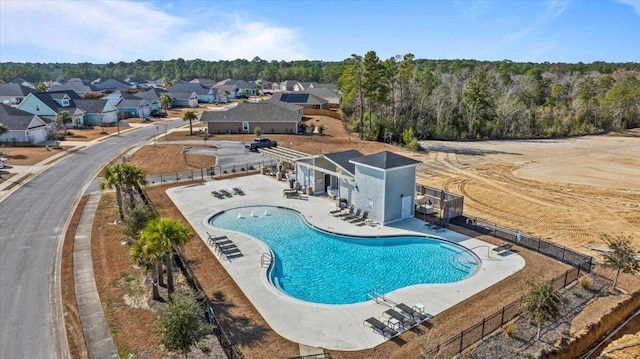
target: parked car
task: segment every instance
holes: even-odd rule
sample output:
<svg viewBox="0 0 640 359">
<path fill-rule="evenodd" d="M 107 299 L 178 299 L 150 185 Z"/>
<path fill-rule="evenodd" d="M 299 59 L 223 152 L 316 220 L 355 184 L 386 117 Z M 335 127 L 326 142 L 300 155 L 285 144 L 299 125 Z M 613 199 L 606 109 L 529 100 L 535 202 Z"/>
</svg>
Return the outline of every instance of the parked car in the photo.
<svg viewBox="0 0 640 359">
<path fill-rule="evenodd" d="M 167 117 L 167 113 L 165 111 L 157 110 L 153 110 L 151 113 L 151 117 L 161 118 L 165 118 Z"/>
<path fill-rule="evenodd" d="M 266 148 L 277 147 L 277 141 L 266 138 L 255 138 L 253 142 L 245 144 L 245 148 L 250 150 L 251 151 L 256 151 L 260 148 Z"/>
</svg>

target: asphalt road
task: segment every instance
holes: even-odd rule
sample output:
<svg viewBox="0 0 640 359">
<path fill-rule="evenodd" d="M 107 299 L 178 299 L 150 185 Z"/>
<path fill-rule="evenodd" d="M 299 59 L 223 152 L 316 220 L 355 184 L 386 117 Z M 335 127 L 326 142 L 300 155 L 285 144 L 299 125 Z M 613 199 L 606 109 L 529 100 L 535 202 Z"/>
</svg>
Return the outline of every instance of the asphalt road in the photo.
<svg viewBox="0 0 640 359">
<path fill-rule="evenodd" d="M 59 251 L 68 221 L 83 191 L 94 178 L 102 166 L 126 149 L 156 134 L 156 126 L 149 126 L 115 136 L 80 151 L 72 153 L 30 180 L 0 203 L 0 358 L 61 358 L 67 343 L 60 344 L 60 331 L 64 331 L 58 300 L 56 264 L 59 260 Z M 169 129 L 184 124 L 181 120 L 166 122 Z"/>
</svg>

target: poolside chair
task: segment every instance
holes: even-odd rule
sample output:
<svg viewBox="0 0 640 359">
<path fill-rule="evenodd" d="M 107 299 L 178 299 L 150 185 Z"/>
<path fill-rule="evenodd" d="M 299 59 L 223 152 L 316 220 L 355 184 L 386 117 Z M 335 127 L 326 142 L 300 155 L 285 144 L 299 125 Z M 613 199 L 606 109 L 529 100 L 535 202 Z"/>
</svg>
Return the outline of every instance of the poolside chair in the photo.
<svg viewBox="0 0 640 359">
<path fill-rule="evenodd" d="M 341 212 L 346 208 L 346 203 L 342 202 L 341 202 L 339 207 L 338 207 L 334 210 L 330 211 L 329 213 L 333 215 Z"/>
<path fill-rule="evenodd" d="M 233 193 L 239 195 L 245 195 L 244 191 L 239 187 L 234 187 L 233 189 Z"/>
<path fill-rule="evenodd" d="M 224 195 L 218 191 L 211 191 L 212 196 L 213 196 L 219 199 L 223 199 L 224 197 Z"/>
<path fill-rule="evenodd" d="M 351 220 L 350 223 L 355 224 L 361 223 L 366 221 L 368 218 L 369 211 L 364 211 L 362 215 L 357 217 L 357 218 Z"/>
<path fill-rule="evenodd" d="M 352 215 L 354 212 L 355 208 L 354 206 L 350 206 L 348 211 L 343 211 L 335 215 L 335 217 L 342 217 Z"/>
<path fill-rule="evenodd" d="M 378 331 L 379 332 L 386 338 L 390 338 L 395 336 L 399 334 L 399 332 L 383 323 L 379 320 L 374 317 L 369 318 L 364 321 L 369 324 L 373 329 L 374 331 Z"/>
<path fill-rule="evenodd" d="M 391 308 L 387 310 L 383 313 L 385 314 L 397 321 L 399 325 L 403 328 L 407 329 L 411 327 L 415 324 L 412 317 L 407 316 Z"/>
<path fill-rule="evenodd" d="M 359 208 L 358 208 L 355 214 L 349 214 L 343 217 L 342 219 L 346 221 L 349 221 L 354 219 L 360 217 L 362 210 Z"/>
<path fill-rule="evenodd" d="M 396 305 L 396 308 L 406 315 L 411 317 L 415 322 L 416 324 L 428 319 L 427 315 L 423 314 L 403 303 L 401 303 Z"/>
</svg>

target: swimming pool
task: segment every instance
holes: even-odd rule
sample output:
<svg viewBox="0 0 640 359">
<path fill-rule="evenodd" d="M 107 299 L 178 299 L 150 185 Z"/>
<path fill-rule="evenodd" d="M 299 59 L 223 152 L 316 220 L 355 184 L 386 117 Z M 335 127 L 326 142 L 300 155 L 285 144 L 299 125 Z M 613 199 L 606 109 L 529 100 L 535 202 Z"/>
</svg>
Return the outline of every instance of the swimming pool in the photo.
<svg viewBox="0 0 640 359">
<path fill-rule="evenodd" d="M 212 217 L 209 222 L 213 227 L 245 233 L 261 240 L 269 246 L 275 255 L 275 264 L 269 274 L 271 283 L 288 295 L 304 301 L 327 304 L 349 304 L 362 302 L 372 299 L 366 296 L 375 289 L 381 294 L 412 285 L 421 284 L 458 282 L 475 274 L 479 264 L 477 257 L 455 244 L 420 236 L 400 236 L 375 238 L 342 236 L 318 230 L 309 225 L 298 212 L 286 208 L 267 206 L 255 206 L 227 210 Z"/>
</svg>

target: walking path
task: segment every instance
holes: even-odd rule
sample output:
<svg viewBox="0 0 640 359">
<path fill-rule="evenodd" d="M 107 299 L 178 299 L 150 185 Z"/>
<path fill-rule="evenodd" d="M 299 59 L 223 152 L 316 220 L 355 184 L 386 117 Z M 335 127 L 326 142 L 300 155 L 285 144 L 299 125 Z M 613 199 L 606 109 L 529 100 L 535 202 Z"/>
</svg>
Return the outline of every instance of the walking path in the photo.
<svg viewBox="0 0 640 359">
<path fill-rule="evenodd" d="M 79 314 L 88 352 L 90 358 L 119 358 L 118 353 L 109 328 L 107 324 L 96 285 L 93 268 L 91 249 L 91 237 L 93 221 L 100 198 L 100 192 L 94 192 L 89 195 L 89 199 L 84 208 L 75 234 L 73 255 L 75 291 Z"/>
</svg>

